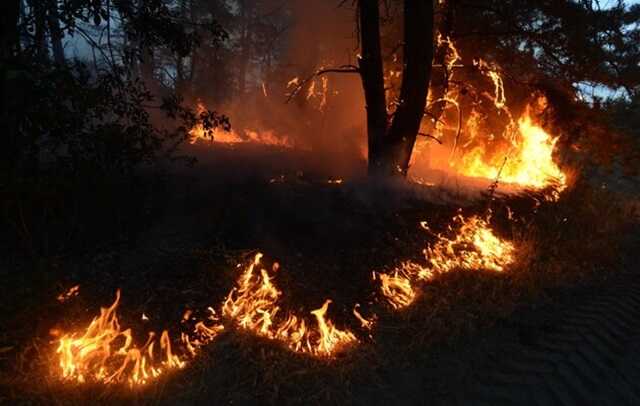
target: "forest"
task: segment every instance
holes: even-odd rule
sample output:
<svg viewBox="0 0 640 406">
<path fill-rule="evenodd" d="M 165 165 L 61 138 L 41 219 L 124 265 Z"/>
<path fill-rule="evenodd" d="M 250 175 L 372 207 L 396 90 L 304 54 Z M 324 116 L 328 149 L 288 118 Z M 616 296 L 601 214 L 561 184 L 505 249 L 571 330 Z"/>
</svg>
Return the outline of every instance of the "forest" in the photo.
<svg viewBox="0 0 640 406">
<path fill-rule="evenodd" d="M 0 405 L 392 404 L 640 405 L 640 278 L 636 257 L 640 244 L 640 2 L 633 0 L 3 0 L 0 5 L 0 277 Z"/>
</svg>

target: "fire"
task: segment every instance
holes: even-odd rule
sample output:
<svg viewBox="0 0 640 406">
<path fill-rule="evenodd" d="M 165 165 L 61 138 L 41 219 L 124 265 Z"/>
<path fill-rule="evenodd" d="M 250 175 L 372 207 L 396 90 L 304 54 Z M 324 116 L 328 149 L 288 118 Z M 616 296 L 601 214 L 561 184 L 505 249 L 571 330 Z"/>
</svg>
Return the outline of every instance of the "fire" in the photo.
<svg viewBox="0 0 640 406">
<path fill-rule="evenodd" d="M 307 325 L 304 318 L 290 313 L 282 316 L 278 305 L 278 301 L 282 293 L 273 283 L 273 278 L 265 268 L 258 269 L 263 254 L 258 253 L 237 281 L 237 287 L 230 292 L 222 308 L 223 315 L 234 320 L 239 327 L 249 330 L 259 335 L 282 342 L 293 351 L 321 356 L 330 356 L 347 345 L 355 343 L 357 339 L 353 333 L 336 328 L 326 315 L 331 300 L 326 300 L 322 307 L 311 312 L 316 320 L 316 328 Z M 275 263 L 272 272 L 277 272 L 279 266 Z"/>
<path fill-rule="evenodd" d="M 395 309 L 399 309 L 407 306 L 413 302 L 416 296 L 416 293 L 412 285 L 410 274 L 397 270 L 392 274 L 374 274 L 374 280 L 377 276 L 381 282 L 381 292 L 387 299 L 390 305 Z"/>
<path fill-rule="evenodd" d="M 80 383 L 91 381 L 106 384 L 127 382 L 131 385 L 143 385 L 171 369 L 181 369 L 186 365 L 187 359 L 173 353 L 169 331 L 163 330 L 158 340 L 154 332 L 149 332 L 147 339 L 142 345 L 135 344 L 131 329 L 122 329 L 116 311 L 120 301 L 120 292 L 118 289 L 114 303 L 109 308 L 101 308 L 100 315 L 94 318 L 82 334 L 73 333 L 63 335 L 59 340 L 56 352 L 59 356 L 59 366 L 62 378 Z M 183 342 L 188 342 L 190 353 L 195 354 L 196 348 L 209 342 L 224 328 L 220 324 L 208 326 L 199 321 L 193 333 L 193 339 L 183 333 Z"/>
<path fill-rule="evenodd" d="M 460 214 L 453 218 L 453 225 L 449 225 L 447 232 L 452 238 L 438 233 L 436 242 L 423 251 L 427 265 L 423 265 L 410 261 L 405 262 L 391 273 L 378 275 L 381 282 L 381 292 L 391 306 L 396 309 L 406 307 L 414 301 L 416 293 L 414 284 L 420 281 L 429 281 L 438 275 L 446 273 L 456 269 L 471 270 L 481 269 L 500 272 L 515 260 L 515 246 L 511 243 L 497 237 L 489 226 L 488 221 L 478 216 L 465 218 Z M 423 222 L 422 227 L 429 231 L 427 223 Z"/>
<path fill-rule="evenodd" d="M 293 142 L 287 137 L 282 137 L 277 135 L 272 131 L 257 131 L 246 129 L 241 133 L 231 130 L 227 131 L 223 129 L 217 128 L 207 131 L 202 124 L 196 124 L 189 132 L 190 137 L 189 141 L 191 145 L 200 142 L 212 142 L 228 144 L 253 143 L 280 147 L 289 148 L 294 146 Z M 198 114 L 202 113 L 207 108 L 199 101 L 196 106 L 196 110 Z"/>
<path fill-rule="evenodd" d="M 463 156 L 458 167 L 460 172 L 467 176 L 497 179 L 503 182 L 524 185 L 536 188 L 542 188 L 552 183 L 558 183 L 558 192 L 566 187 L 566 176 L 553 160 L 553 153 L 558 139 L 553 137 L 542 128 L 534 123 L 527 108 L 525 114 L 517 121 L 517 132 L 514 145 L 510 146 L 511 151 L 504 154 L 489 154 L 487 146 L 481 145 L 474 148 Z"/>
<path fill-rule="evenodd" d="M 183 367 L 186 363 L 173 353 L 169 336 L 166 330 L 161 333 L 159 343 L 156 339 L 155 333 L 150 332 L 146 341 L 142 346 L 136 346 L 133 341 L 131 330 L 121 328 L 116 312 L 120 299 L 120 291 L 118 290 L 113 304 L 107 308 L 101 308 L 100 315 L 93 319 L 82 335 L 71 334 L 65 335 L 60 339 L 57 352 L 60 356 L 60 366 L 63 378 L 74 380 L 80 383 L 90 380 L 103 383 L 128 382 L 132 384 L 143 384 L 160 375 L 166 370 Z M 154 349 L 160 345 L 159 355 Z"/>
<path fill-rule="evenodd" d="M 433 161 L 437 167 L 454 171 L 466 176 L 484 178 L 536 189 L 551 187 L 550 200 L 557 200 L 560 192 L 566 188 L 566 176 L 554 160 L 554 154 L 559 138 L 547 132 L 534 118 L 548 107 L 546 98 L 539 94 L 531 95 L 535 102 L 528 104 L 519 118 L 514 118 L 507 96 L 507 88 L 501 68 L 497 65 L 479 58 L 473 60 L 474 72 L 479 72 L 481 79 L 492 87 L 492 91 L 474 88 L 472 77 L 463 80 L 458 77 L 454 80 L 455 68 L 463 67 L 462 56 L 451 39 L 438 34 L 437 45 L 445 50 L 443 65 L 446 75 L 444 95 L 434 100 L 429 98 L 422 130 L 442 142 L 450 141 L 450 154 L 444 153 L 423 138 L 416 143 L 412 166 L 421 161 Z M 429 92 L 430 97 L 439 92 L 434 89 Z M 433 151 L 428 158 L 424 152 Z"/>
</svg>

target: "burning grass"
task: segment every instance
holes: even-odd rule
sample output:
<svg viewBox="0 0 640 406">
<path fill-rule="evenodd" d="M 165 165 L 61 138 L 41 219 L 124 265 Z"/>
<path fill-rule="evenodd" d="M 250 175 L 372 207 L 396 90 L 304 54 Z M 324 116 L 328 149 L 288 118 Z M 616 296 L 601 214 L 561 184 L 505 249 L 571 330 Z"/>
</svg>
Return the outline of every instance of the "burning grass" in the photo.
<svg viewBox="0 0 640 406">
<path fill-rule="evenodd" d="M 514 262 L 516 251 L 515 246 L 510 242 L 496 237 L 489 225 L 488 221 L 476 215 L 466 218 L 462 214 L 458 214 L 453 219 L 446 232 L 441 234 L 436 234 L 436 242 L 428 247 L 423 251 L 426 264 L 422 265 L 412 261 L 406 261 L 389 274 L 374 274 L 374 279 L 379 278 L 383 295 L 394 309 L 404 308 L 412 303 L 417 296 L 415 284 L 420 281 L 430 281 L 438 276 L 458 269 L 463 270 L 486 270 L 498 272 L 504 271 L 505 267 Z M 424 229 L 431 232 L 426 222 L 420 223 Z"/>
<path fill-rule="evenodd" d="M 272 282 L 273 277 L 263 268 L 256 272 L 256 267 L 260 266 L 261 253 L 255 255 L 254 260 L 239 278 L 236 288 L 230 292 L 223 306 L 223 314 L 233 319 L 240 327 L 254 332 L 259 335 L 282 342 L 289 348 L 295 352 L 307 353 L 322 356 L 331 356 L 338 350 L 358 341 L 353 333 L 336 328 L 332 322 L 325 317 L 331 300 L 327 298 L 321 308 L 311 311 L 316 320 L 317 325 L 315 329 L 306 323 L 304 317 L 288 314 L 281 316 L 278 300 L 282 293 Z M 272 270 L 274 274 L 280 267 L 276 262 Z"/>
<path fill-rule="evenodd" d="M 100 308 L 100 315 L 94 318 L 84 332 L 64 334 L 58 341 L 57 353 L 59 357 L 59 366 L 62 378 L 80 383 L 91 382 L 107 384 L 125 382 L 132 386 L 145 384 L 157 378 L 168 370 L 184 368 L 188 361 L 186 357 L 175 354 L 172 348 L 172 341 L 167 330 L 163 330 L 158 339 L 155 332 L 149 332 L 146 341 L 141 345 L 136 344 L 131 329 L 122 329 L 116 311 L 120 302 L 120 290 L 117 290 L 114 303 L 109 308 Z M 198 348 L 210 342 L 223 330 L 223 326 L 218 324 L 214 311 L 211 318 L 215 324 L 208 326 L 202 321 L 196 323 L 192 333 L 182 333 L 182 341 L 191 356 L 195 356 Z"/>
<path fill-rule="evenodd" d="M 598 270 L 615 265 L 611 260 L 613 235 L 622 235 L 621 226 L 627 220 L 602 192 L 586 188 L 565 193 L 559 202 L 550 202 L 535 194 L 494 201 L 491 226 L 484 216 L 484 207 L 469 207 L 452 217 L 454 210 L 445 206 L 406 210 L 379 220 L 379 208 L 371 209 L 372 217 L 348 211 L 335 224 L 358 220 L 363 230 L 392 231 L 389 239 L 360 239 L 347 256 L 354 259 L 333 270 L 328 266 L 344 259 L 344 251 L 330 256 L 335 249 L 327 239 L 327 251 L 312 257 L 324 232 L 305 225 L 310 241 L 309 249 L 295 227 L 289 231 L 298 237 L 280 251 L 273 250 L 287 267 L 267 267 L 253 253 L 246 267 L 234 268 L 219 257 L 224 247 L 198 254 L 198 250 L 181 254 L 201 262 L 178 268 L 190 273 L 178 277 L 175 252 L 157 261 L 173 271 L 158 277 L 149 274 L 147 282 L 135 280 L 123 288 L 130 298 L 145 285 L 171 286 L 180 278 L 191 284 L 165 299 L 167 308 L 182 314 L 185 306 L 192 309 L 221 306 L 220 321 L 226 328 L 215 332 L 215 339 L 195 336 L 197 320 L 207 318 L 189 315 L 183 329 L 190 335 L 188 341 L 173 333 L 171 354 L 187 365 L 167 368 L 168 356 L 157 335 L 153 358 L 149 356 L 147 341 L 133 339 L 129 345 L 113 305 L 86 327 L 65 336 L 68 341 L 98 338 L 96 326 L 102 324 L 111 355 L 101 376 L 79 369 L 69 375 L 70 385 L 60 386 L 60 354 L 54 354 L 62 340 L 40 347 L 42 361 L 56 371 L 42 390 L 29 389 L 25 398 L 82 402 L 101 396 L 104 402 L 135 397 L 142 402 L 196 402 L 214 398 L 224 402 L 297 401 L 311 404 L 355 398 L 396 401 L 388 387 L 403 388 L 407 364 L 411 375 L 429 374 L 445 361 L 429 358 L 439 345 L 486 327 L 511 313 L 517 305 L 546 296 L 551 288 L 598 276 Z M 365 281 L 372 296 L 381 286 L 370 281 L 371 269 L 395 269 L 410 283 L 404 312 L 389 311 L 386 301 L 377 302 L 368 294 L 350 297 L 350 279 Z M 128 388 L 137 366 L 132 348 L 148 359 L 144 364 L 164 371 L 155 379 L 149 367 L 147 383 L 134 392 L 119 388 Z M 73 307 L 91 304 L 82 301 L 91 298 L 91 279 L 83 279 L 80 294 L 61 304 L 55 299 L 62 289 L 50 298 L 61 310 L 56 318 L 65 318 Z M 123 382 L 100 389 L 95 385 L 76 385 L 81 370 L 85 382 Z M 213 291 L 197 275 L 228 281 Z M 350 191 L 324 184 L 334 202 Z M 39 370 L 15 375 L 31 381 L 44 373 Z M 315 291 L 321 280 L 333 281 L 335 288 Z M 186 292 L 204 290 L 202 300 L 192 301 Z M 417 223 L 429 214 L 428 233 Z M 337 306 L 324 306 L 311 315 L 329 296 Z M 105 352 L 89 361 L 94 365 L 101 365 Z M 147 310 L 143 314 L 163 318 L 163 312 Z M 211 331 L 213 322 L 207 321 L 200 333 Z M 78 360 L 82 346 L 77 345 L 71 351 Z M 391 280 L 397 275 L 389 271 L 378 274 Z M 280 205 L 287 199 L 277 199 L 267 207 Z M 212 269 L 228 268 L 228 272 L 213 274 Z M 363 244 L 372 245 L 358 254 L 357 248 Z M 247 205 L 255 206 L 255 198 L 247 198 Z M 356 203 L 348 198 L 344 203 L 352 208 Z M 230 252 L 235 264 L 240 254 Z M 114 376 L 127 359 L 125 370 Z M 468 272 L 480 268 L 490 272 Z M 300 200 L 289 203 L 299 208 Z M 305 333 L 299 331 L 304 319 Z M 188 351 L 188 342 L 197 352 Z M 48 359 L 47 348 L 55 355 Z"/>
</svg>

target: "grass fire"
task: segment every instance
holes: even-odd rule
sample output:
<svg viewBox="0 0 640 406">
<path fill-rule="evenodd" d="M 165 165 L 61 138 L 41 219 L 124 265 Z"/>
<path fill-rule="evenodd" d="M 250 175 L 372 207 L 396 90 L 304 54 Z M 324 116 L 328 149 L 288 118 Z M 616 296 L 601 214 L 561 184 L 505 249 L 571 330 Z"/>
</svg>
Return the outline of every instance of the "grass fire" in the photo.
<svg viewBox="0 0 640 406">
<path fill-rule="evenodd" d="M 0 164 L 1 226 L 0 404 L 181 404 L 536 404 L 638 404 L 640 284 L 636 261 L 640 232 L 640 79 L 640 4 L 636 1 L 506 1 L 174 0 L 106 1 L 8 0 L 2 4 L 0 83 L 3 136 Z"/>
</svg>

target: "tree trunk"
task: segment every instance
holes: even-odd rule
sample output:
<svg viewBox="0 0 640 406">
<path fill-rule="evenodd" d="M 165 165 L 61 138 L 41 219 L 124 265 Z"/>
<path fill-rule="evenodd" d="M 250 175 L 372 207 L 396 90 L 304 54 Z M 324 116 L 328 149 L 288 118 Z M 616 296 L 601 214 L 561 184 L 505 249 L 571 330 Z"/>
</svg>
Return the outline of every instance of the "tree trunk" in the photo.
<svg viewBox="0 0 640 406">
<path fill-rule="evenodd" d="M 368 151 L 369 173 L 374 175 L 382 166 L 382 149 L 388 122 L 383 74 L 383 65 L 381 53 L 379 17 L 379 9 L 378 0 L 360 0 L 359 5 L 359 18 L 361 45 L 362 50 L 359 62 L 359 66 L 364 92 L 367 117 Z"/>
<path fill-rule="evenodd" d="M 433 1 L 405 0 L 404 5 L 404 49 L 403 54 L 404 64 L 399 104 L 396 110 L 389 130 L 384 143 L 384 151 L 391 155 L 386 159 L 387 171 L 399 172 L 405 177 L 408 170 L 411 155 L 424 113 L 431 74 L 433 54 Z"/>
<path fill-rule="evenodd" d="M 49 30 L 51 37 L 51 41 L 54 60 L 55 64 L 63 65 L 65 61 L 64 51 L 62 43 L 63 35 L 60 26 L 57 1 L 50 1 L 47 15 L 47 19 Z"/>
<path fill-rule="evenodd" d="M 39 0 L 31 0 L 29 4 L 34 16 L 35 27 L 34 40 L 34 44 L 37 56 L 41 59 L 48 59 L 48 53 L 46 41 L 46 8 Z"/>
<path fill-rule="evenodd" d="M 359 61 L 366 102 L 369 149 L 369 173 L 373 175 L 382 175 L 386 176 L 397 175 L 406 176 L 411 155 L 424 113 L 430 78 L 433 55 L 433 0 L 404 0 L 404 39 L 403 54 L 404 64 L 399 102 L 390 124 L 387 116 L 380 42 L 379 13 L 378 0 L 360 0 L 359 9 L 362 55 Z"/>
</svg>

